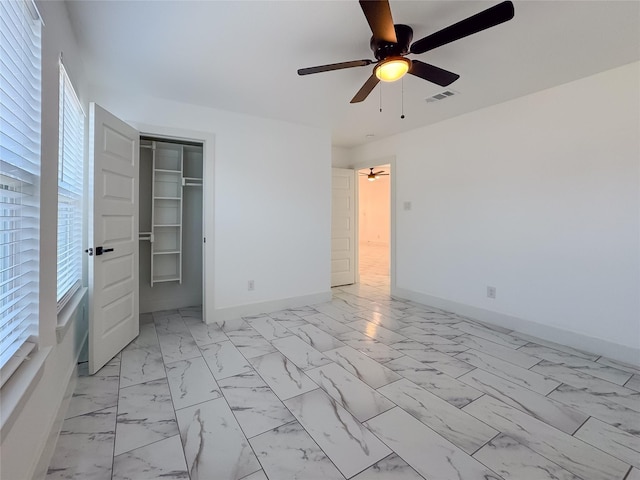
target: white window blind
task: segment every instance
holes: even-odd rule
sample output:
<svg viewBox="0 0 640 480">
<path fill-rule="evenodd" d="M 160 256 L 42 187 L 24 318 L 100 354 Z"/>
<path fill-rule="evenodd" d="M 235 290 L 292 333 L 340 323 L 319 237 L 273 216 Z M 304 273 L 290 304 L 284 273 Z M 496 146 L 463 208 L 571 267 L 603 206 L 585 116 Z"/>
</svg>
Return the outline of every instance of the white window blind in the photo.
<svg viewBox="0 0 640 480">
<path fill-rule="evenodd" d="M 32 1 L 0 1 L 0 287 L 0 383 L 4 383 L 34 346 L 29 340 L 37 334 L 38 306 L 39 240 L 39 195 L 41 116 L 41 20 Z"/>
<path fill-rule="evenodd" d="M 57 291 L 58 313 L 81 285 L 82 277 L 82 216 L 84 165 L 84 124 L 85 116 L 70 80 L 61 61 L 60 66 L 59 121 L 58 191 L 58 223 L 57 246 Z"/>
</svg>

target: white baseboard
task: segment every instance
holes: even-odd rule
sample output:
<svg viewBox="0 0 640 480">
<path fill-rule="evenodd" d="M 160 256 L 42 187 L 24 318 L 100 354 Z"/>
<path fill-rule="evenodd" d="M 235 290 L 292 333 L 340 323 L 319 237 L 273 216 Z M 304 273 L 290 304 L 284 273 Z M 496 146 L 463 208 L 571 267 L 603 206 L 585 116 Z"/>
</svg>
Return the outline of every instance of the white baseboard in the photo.
<svg viewBox="0 0 640 480">
<path fill-rule="evenodd" d="M 503 327 L 548 341 L 561 344 L 581 350 L 589 352 L 627 363 L 640 366 L 640 349 L 618 344 L 610 341 L 567 330 L 480 308 L 429 295 L 400 288 L 394 288 L 391 295 L 395 296 L 479 320 L 486 323 Z"/>
<path fill-rule="evenodd" d="M 331 301 L 331 292 L 327 291 L 314 294 L 249 304 L 217 309 L 213 313 L 212 319 L 209 315 L 206 323 L 219 323 L 244 316 L 257 315 L 263 313 L 267 313 L 285 309 L 298 307 Z"/>
<path fill-rule="evenodd" d="M 146 305 L 140 306 L 140 313 L 150 313 L 165 310 L 173 310 L 190 307 L 198 305 L 198 302 L 194 303 L 192 295 L 186 296 L 180 296 L 168 295 L 160 299 L 155 299 L 151 302 L 146 302 Z"/>
<path fill-rule="evenodd" d="M 389 242 L 377 241 L 368 241 L 364 242 L 360 242 L 359 245 L 360 248 L 365 248 L 370 246 L 373 247 L 383 247 L 388 248 L 389 246 Z"/>
<path fill-rule="evenodd" d="M 44 480 L 47 474 L 47 470 L 55 452 L 55 447 L 73 394 L 77 383 L 77 364 L 82 347 L 80 347 L 76 353 L 74 362 L 68 369 L 63 380 L 67 380 L 67 386 L 63 397 L 51 425 L 48 430 L 47 440 L 40 455 L 33 474 L 30 480 Z M 88 332 L 86 332 L 80 345 L 83 346 L 88 339 Z"/>
</svg>

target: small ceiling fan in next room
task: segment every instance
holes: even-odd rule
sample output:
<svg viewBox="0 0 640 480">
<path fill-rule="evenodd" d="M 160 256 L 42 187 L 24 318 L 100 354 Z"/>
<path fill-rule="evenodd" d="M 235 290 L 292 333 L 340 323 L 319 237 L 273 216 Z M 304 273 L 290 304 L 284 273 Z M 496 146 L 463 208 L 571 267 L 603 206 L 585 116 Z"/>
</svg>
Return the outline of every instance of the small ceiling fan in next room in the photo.
<svg viewBox="0 0 640 480">
<path fill-rule="evenodd" d="M 361 172 L 360 175 L 362 176 L 366 176 L 369 182 L 370 181 L 375 181 L 378 177 L 382 175 L 385 176 L 389 175 L 389 173 L 385 173 L 383 169 L 377 172 L 373 172 L 373 171 L 375 167 L 370 167 L 370 172 L 368 173 Z"/>
<path fill-rule="evenodd" d="M 458 22 L 412 43 L 413 30 L 410 26 L 402 24 L 394 24 L 388 0 L 359 0 L 360 5 L 373 34 L 370 41 L 370 47 L 377 61 L 364 59 L 299 69 L 297 74 L 305 75 L 342 69 L 365 66 L 375 63 L 373 72 L 353 98 L 350 103 L 360 103 L 366 98 L 380 81 L 392 82 L 400 79 L 407 73 L 441 86 L 446 86 L 458 79 L 459 75 L 421 61 L 407 58 L 408 54 L 420 54 L 508 21 L 514 17 L 514 7 L 512 1 L 505 1 Z M 426 10 L 429 2 L 424 2 Z"/>
</svg>

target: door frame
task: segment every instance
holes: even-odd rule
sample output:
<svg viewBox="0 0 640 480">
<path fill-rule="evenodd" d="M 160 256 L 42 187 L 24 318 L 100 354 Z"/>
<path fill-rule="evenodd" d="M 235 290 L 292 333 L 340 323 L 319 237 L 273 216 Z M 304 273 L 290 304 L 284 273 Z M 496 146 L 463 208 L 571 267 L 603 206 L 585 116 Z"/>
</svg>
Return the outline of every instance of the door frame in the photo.
<svg viewBox="0 0 640 480">
<path fill-rule="evenodd" d="M 206 324 L 214 323 L 215 302 L 214 287 L 215 272 L 214 263 L 215 259 L 214 236 L 215 214 L 214 170 L 215 146 L 215 134 L 207 132 L 132 122 L 130 124 L 139 130 L 141 136 L 147 136 L 162 139 L 202 143 L 203 147 L 203 231 L 203 236 L 206 240 L 203 244 L 202 302 L 203 320 Z"/>
<path fill-rule="evenodd" d="M 356 277 L 356 283 L 360 283 L 359 256 L 359 191 L 358 170 L 370 168 L 372 166 L 390 164 L 390 227 L 389 250 L 390 272 L 390 294 L 394 293 L 396 289 L 396 182 L 397 168 L 395 155 L 377 158 L 366 162 L 360 162 L 352 164 L 355 178 L 355 200 L 356 214 L 355 219 L 356 223 L 355 236 L 355 255 Z"/>
</svg>

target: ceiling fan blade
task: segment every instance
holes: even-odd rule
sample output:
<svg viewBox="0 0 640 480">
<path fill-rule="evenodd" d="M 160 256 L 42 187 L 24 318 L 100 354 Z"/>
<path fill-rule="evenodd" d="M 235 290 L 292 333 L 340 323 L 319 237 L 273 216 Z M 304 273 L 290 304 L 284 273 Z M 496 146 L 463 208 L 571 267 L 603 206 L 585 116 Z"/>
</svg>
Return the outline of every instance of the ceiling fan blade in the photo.
<svg viewBox="0 0 640 480">
<path fill-rule="evenodd" d="M 375 39 L 387 41 L 388 42 L 397 43 L 397 39 L 390 7 L 388 0 L 360 0 L 359 2 L 365 16 Z"/>
<path fill-rule="evenodd" d="M 313 67 L 303 68 L 298 70 L 298 75 L 305 75 L 318 73 L 342 69 L 365 66 L 375 63 L 367 58 L 362 60 L 358 60 L 338 63 L 319 66 Z"/>
<path fill-rule="evenodd" d="M 505 1 L 501 3 L 443 29 L 435 33 L 418 40 L 411 45 L 410 52 L 416 54 L 420 54 L 446 44 L 476 33 L 507 21 L 514 17 L 514 7 L 512 1 Z"/>
<path fill-rule="evenodd" d="M 443 87 L 449 85 L 459 78 L 459 75 L 429 64 L 416 60 L 412 60 L 412 65 L 408 73 Z"/>
<path fill-rule="evenodd" d="M 384 171 L 380 171 L 376 172 L 372 172 L 374 173 L 374 175 L 384 174 Z"/>
<path fill-rule="evenodd" d="M 364 101 L 370 93 L 380 81 L 373 73 L 361 88 L 356 94 L 350 102 L 351 103 L 358 103 Z"/>
</svg>

